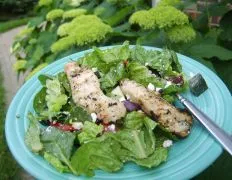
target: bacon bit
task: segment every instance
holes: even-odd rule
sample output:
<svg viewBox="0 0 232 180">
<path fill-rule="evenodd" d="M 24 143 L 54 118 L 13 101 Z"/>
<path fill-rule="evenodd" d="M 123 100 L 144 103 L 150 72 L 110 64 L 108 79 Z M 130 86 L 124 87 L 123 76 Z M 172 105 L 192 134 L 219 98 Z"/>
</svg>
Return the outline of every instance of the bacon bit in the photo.
<svg viewBox="0 0 232 180">
<path fill-rule="evenodd" d="M 72 131 L 70 132 L 77 130 L 73 127 L 71 126 L 73 125 L 67 124 L 63 124 L 58 122 L 54 122 L 54 121 L 49 125 L 55 127 L 63 131 Z"/>
</svg>

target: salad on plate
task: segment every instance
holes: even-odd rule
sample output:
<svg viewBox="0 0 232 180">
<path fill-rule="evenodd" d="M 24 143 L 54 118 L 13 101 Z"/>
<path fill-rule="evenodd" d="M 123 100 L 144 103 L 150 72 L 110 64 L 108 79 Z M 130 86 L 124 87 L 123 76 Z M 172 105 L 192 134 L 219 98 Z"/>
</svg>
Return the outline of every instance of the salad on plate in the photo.
<svg viewBox="0 0 232 180">
<path fill-rule="evenodd" d="M 33 103 L 34 112 L 28 112 L 29 126 L 25 135 L 25 142 L 28 148 L 33 152 L 41 156 L 58 171 L 64 173 L 72 173 L 76 175 L 94 176 L 94 171 L 99 169 L 108 172 L 116 172 L 123 168 L 124 164 L 128 162 L 132 162 L 140 166 L 148 168 L 156 167 L 167 160 L 169 149 L 174 140 L 188 136 L 192 123 L 192 118 L 187 111 L 178 108 L 173 105 L 176 93 L 185 92 L 188 87 L 188 83 L 182 71 L 182 67 L 174 51 L 166 49 L 161 51 L 155 50 L 146 50 L 141 46 L 134 46 L 132 49 L 126 41 L 123 45 L 103 50 L 96 48 L 76 61 L 67 62 L 64 68 L 64 72 L 53 75 L 42 74 L 37 77 L 41 83 L 42 87 L 35 95 Z"/>
</svg>

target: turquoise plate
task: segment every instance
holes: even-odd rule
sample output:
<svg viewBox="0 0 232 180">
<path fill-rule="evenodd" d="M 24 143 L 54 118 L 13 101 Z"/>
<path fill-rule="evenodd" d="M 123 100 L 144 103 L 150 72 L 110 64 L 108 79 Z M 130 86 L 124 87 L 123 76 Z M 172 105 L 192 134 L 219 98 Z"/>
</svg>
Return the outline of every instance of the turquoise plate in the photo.
<svg viewBox="0 0 232 180">
<path fill-rule="evenodd" d="M 221 147 L 197 121 L 195 121 L 192 128 L 191 134 L 185 139 L 174 144 L 170 151 L 167 162 L 157 168 L 147 169 L 143 168 L 131 163 L 126 164 L 122 170 L 116 173 L 107 173 L 100 170 L 96 171 L 95 179 L 135 179 L 188 179 L 196 175 L 212 164 L 222 151 Z M 36 93 L 40 90 L 41 86 L 37 78 L 38 75 L 44 73 L 54 75 L 63 70 L 66 63 L 70 61 L 76 60 L 91 50 L 88 50 L 71 55 L 55 62 L 49 65 L 38 73 L 23 85 L 14 98 L 9 108 L 6 119 L 6 124 L 5 129 L 7 141 L 10 149 L 13 155 L 23 168 L 36 178 L 45 180 L 50 179 L 60 180 L 67 179 L 83 179 L 86 177 L 78 177 L 71 174 L 61 174 L 52 167 L 41 157 L 30 152 L 28 148 L 25 146 L 24 139 L 25 132 L 28 126 L 28 120 L 26 116 L 29 111 L 33 111 L 33 99 Z M 190 92 L 183 94 L 216 122 L 218 125 L 230 133 L 232 132 L 232 113 L 231 109 L 232 105 L 232 98 L 229 91 L 221 80 L 210 70 L 201 64 L 192 59 L 182 55 L 178 54 L 181 63 L 184 71 L 187 76 L 191 74 L 201 73 L 205 79 L 209 88 L 205 93 L 198 97 L 194 97 Z M 146 47 L 146 49 L 157 49 L 150 47 Z M 103 47 L 106 48 L 112 48 L 110 47 Z"/>
</svg>

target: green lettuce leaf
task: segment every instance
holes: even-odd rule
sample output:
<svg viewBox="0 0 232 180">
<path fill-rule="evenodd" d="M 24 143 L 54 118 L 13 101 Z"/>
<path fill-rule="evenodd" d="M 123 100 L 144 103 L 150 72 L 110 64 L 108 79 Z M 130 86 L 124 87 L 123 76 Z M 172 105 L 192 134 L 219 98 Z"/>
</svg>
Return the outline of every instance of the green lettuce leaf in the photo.
<svg viewBox="0 0 232 180">
<path fill-rule="evenodd" d="M 104 50 L 102 50 L 98 48 L 94 48 L 94 51 L 86 55 L 85 57 L 81 58 L 80 62 L 81 64 L 91 68 L 96 68 L 101 72 L 105 74 L 106 73 L 110 70 L 110 68 L 118 64 L 118 63 L 128 59 L 130 55 L 129 43 L 127 42 L 126 42 L 121 46 L 116 46 L 116 47 Z"/>
<path fill-rule="evenodd" d="M 44 86 L 36 95 L 34 98 L 33 103 L 33 107 L 35 111 L 35 112 L 39 114 L 47 109 L 46 98 L 46 90 L 47 90 Z"/>
<path fill-rule="evenodd" d="M 166 148 L 160 147 L 155 150 L 153 154 L 151 154 L 148 158 L 144 159 L 131 159 L 131 161 L 133 161 L 137 164 L 141 166 L 143 166 L 149 168 L 156 167 L 161 164 L 161 163 L 166 161 L 168 153 L 168 150 Z"/>
<path fill-rule="evenodd" d="M 47 93 L 46 98 L 48 110 L 50 112 L 55 112 L 53 113 L 59 112 L 63 105 L 65 105 L 67 102 L 68 97 L 63 93 L 61 84 L 60 84 L 59 80 L 55 78 L 55 79 L 52 80 L 48 79 L 46 81 Z"/>
<path fill-rule="evenodd" d="M 101 124 L 99 125 L 96 124 L 88 121 L 85 121 L 84 125 L 82 129 L 82 131 L 78 136 L 79 141 L 81 144 L 86 143 L 94 139 L 95 139 L 98 134 L 102 133 L 103 129 L 103 126 Z"/>
<path fill-rule="evenodd" d="M 75 170 L 72 166 L 69 159 L 70 159 L 71 153 L 72 150 L 75 137 L 75 134 L 70 132 L 65 132 L 58 129 L 50 126 L 43 131 L 41 135 L 41 142 L 43 143 L 44 147 L 44 151 L 56 157 L 57 158 L 66 165 L 68 166 L 71 171 L 75 174 L 77 174 Z"/>
<path fill-rule="evenodd" d="M 138 83 L 139 83 L 145 86 L 146 88 L 149 83 L 155 84 L 154 85 L 157 87 L 164 87 L 164 84 L 161 79 L 157 77 L 153 74 L 144 66 L 137 62 L 130 62 L 128 66 L 128 73 L 129 79 L 134 80 Z"/>
<path fill-rule="evenodd" d="M 43 145 L 40 140 L 40 129 L 39 124 L 36 118 L 32 113 L 28 113 L 28 118 L 30 122 L 29 127 L 27 130 L 25 137 L 25 143 L 29 149 L 33 152 L 37 153 L 43 149 Z"/>
<path fill-rule="evenodd" d="M 57 75 L 58 77 L 58 79 L 60 83 L 63 87 L 69 94 L 70 96 L 71 94 L 71 89 L 67 76 L 64 72 L 62 72 Z"/>
<path fill-rule="evenodd" d="M 123 63 L 119 63 L 119 64 L 110 68 L 109 72 L 102 77 L 100 81 L 101 81 L 101 88 L 104 89 L 111 88 L 115 86 L 118 82 L 120 80 L 124 78 L 126 78 L 126 74 L 125 70 L 124 65 Z"/>
<path fill-rule="evenodd" d="M 150 67 L 153 69 L 158 71 L 162 76 L 169 75 L 176 75 L 182 71 L 182 68 L 174 51 L 169 50 L 165 49 L 163 51 L 151 50 L 147 50 L 145 49 L 141 46 L 137 46 L 131 50 L 131 59 L 138 62 L 142 65 L 145 65 Z"/>
<path fill-rule="evenodd" d="M 65 172 L 70 172 L 69 168 L 67 166 L 63 165 L 61 161 L 56 157 L 49 153 L 45 152 L 44 154 L 44 158 L 54 167 L 60 172 L 62 173 Z"/>
<path fill-rule="evenodd" d="M 92 141 L 90 142 L 82 145 L 74 154 L 71 159 L 71 160 L 72 165 L 76 170 L 79 176 L 80 175 L 94 176 L 94 172 L 93 170 L 97 169 L 101 169 L 108 172 L 113 172 L 119 170 L 123 165 L 123 164 L 113 152 L 111 146 L 114 142 L 111 143 L 107 141 L 103 142 L 96 141 Z"/>
<path fill-rule="evenodd" d="M 143 113 L 135 111 L 128 113 L 124 119 L 124 127 L 130 129 L 140 129 L 145 125 L 147 129 L 151 129 L 152 130 L 156 127 L 157 123 L 149 118 Z"/>
</svg>

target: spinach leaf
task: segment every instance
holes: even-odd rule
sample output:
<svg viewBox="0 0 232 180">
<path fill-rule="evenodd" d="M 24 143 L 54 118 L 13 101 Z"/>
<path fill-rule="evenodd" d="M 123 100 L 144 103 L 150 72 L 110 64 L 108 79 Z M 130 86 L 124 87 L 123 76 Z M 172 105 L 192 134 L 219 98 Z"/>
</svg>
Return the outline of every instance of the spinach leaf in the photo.
<svg viewBox="0 0 232 180">
<path fill-rule="evenodd" d="M 25 143 L 29 149 L 33 152 L 37 153 L 43 149 L 43 145 L 40 140 L 40 129 L 39 124 L 37 120 L 33 115 L 32 113 L 28 113 L 28 118 L 30 122 L 29 127 L 26 133 L 25 138 Z"/>
<path fill-rule="evenodd" d="M 75 134 L 70 132 L 65 132 L 58 129 L 50 126 L 43 131 L 41 135 L 41 140 L 44 146 L 44 151 L 51 154 L 57 158 L 66 165 L 67 165 L 74 174 L 77 174 L 75 170 L 72 166 L 69 159 L 70 159 L 71 153 L 72 150 L 75 137 Z"/>
<path fill-rule="evenodd" d="M 53 78 L 53 77 L 49 75 L 42 74 L 38 76 L 38 78 L 40 82 L 43 86 L 46 86 L 46 80 L 50 79 L 51 81 Z"/>
</svg>

